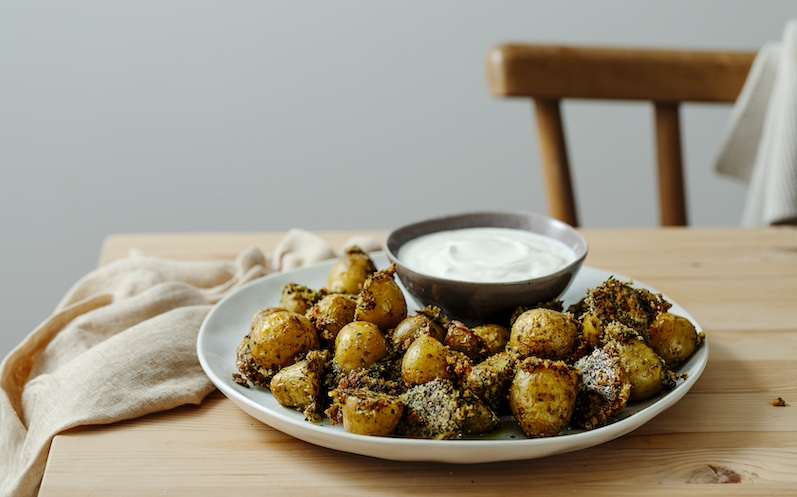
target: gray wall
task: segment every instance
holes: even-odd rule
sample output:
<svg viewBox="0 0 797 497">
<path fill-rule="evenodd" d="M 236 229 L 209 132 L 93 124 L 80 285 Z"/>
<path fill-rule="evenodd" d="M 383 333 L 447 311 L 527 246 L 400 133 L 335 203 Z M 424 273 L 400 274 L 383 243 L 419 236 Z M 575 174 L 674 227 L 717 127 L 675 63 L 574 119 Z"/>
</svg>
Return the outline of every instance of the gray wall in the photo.
<svg viewBox="0 0 797 497">
<path fill-rule="evenodd" d="M 503 41 L 519 41 L 755 50 L 768 40 L 780 38 L 785 21 L 797 13 L 795 2 L 706 1 L 492 2 L 445 0 L 299 2 L 251 1 L 27 2 L 11 0 L 0 7 L 0 214 L 2 218 L 0 355 L 4 355 L 45 318 L 72 283 L 95 266 L 101 242 L 107 234 L 127 232 L 274 230 L 385 229 L 429 215 L 481 209 L 545 210 L 530 106 L 522 101 L 495 101 L 487 91 L 483 63 L 489 47 Z M 566 106 L 565 119 L 572 124 L 572 154 L 587 227 L 640 227 L 656 225 L 651 147 L 650 108 L 635 103 L 612 108 L 590 102 Z M 697 106 L 685 109 L 684 136 L 692 223 L 701 226 L 738 225 L 744 198 L 744 186 L 716 176 L 711 168 L 728 115 L 727 107 Z"/>
</svg>

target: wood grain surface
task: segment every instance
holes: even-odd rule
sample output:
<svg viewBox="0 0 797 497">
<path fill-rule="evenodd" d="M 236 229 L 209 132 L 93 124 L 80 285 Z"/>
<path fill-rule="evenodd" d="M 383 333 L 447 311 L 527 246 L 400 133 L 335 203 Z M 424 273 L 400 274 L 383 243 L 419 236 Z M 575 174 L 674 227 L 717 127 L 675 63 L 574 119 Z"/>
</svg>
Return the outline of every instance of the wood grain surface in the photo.
<svg viewBox="0 0 797 497">
<path fill-rule="evenodd" d="M 629 276 L 653 286 L 682 304 L 701 324 L 711 345 L 707 368 L 693 389 L 679 403 L 639 429 L 623 437 L 589 449 L 542 459 L 475 465 L 394 462 L 343 453 L 298 441 L 251 418 L 216 391 L 199 406 L 187 406 L 115 425 L 72 429 L 54 439 L 40 496 L 131 495 L 341 495 L 360 496 L 383 495 L 629 495 L 795 495 L 797 487 L 797 360 L 797 230 L 786 228 L 758 229 L 583 230 L 591 246 L 586 264 Z M 125 255 L 132 247 L 157 255 L 190 259 L 230 259 L 252 244 L 271 251 L 281 234 L 232 234 L 164 234 L 113 236 L 106 240 L 100 259 L 103 263 Z M 342 243 L 353 233 L 325 233 L 334 246 Z M 787 400 L 785 408 L 771 405 L 776 396 Z"/>
</svg>

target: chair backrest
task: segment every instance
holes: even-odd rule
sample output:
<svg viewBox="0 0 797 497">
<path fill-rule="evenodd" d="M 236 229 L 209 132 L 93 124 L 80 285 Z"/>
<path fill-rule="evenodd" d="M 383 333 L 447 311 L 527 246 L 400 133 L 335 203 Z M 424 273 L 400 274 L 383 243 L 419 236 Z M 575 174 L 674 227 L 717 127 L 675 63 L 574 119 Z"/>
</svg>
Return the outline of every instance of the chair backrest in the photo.
<svg viewBox="0 0 797 497">
<path fill-rule="evenodd" d="M 562 99 L 632 100 L 653 102 L 655 119 L 661 225 L 668 226 L 688 225 L 683 174 L 679 106 L 681 102 L 701 102 L 732 103 L 738 97 L 755 56 L 755 52 L 722 52 L 510 44 L 495 47 L 488 55 L 488 79 L 492 94 L 499 97 L 522 97 L 534 99 L 543 168 L 551 215 L 574 226 L 579 226 L 560 105 Z"/>
</svg>

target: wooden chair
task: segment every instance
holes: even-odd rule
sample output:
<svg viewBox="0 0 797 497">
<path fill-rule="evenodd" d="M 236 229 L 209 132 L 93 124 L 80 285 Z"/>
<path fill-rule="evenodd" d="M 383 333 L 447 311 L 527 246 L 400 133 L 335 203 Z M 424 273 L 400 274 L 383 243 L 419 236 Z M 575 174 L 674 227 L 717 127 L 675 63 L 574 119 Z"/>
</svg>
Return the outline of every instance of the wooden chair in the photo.
<svg viewBox="0 0 797 497">
<path fill-rule="evenodd" d="M 679 106 L 683 102 L 704 102 L 733 103 L 738 96 L 754 59 L 755 52 L 722 52 L 581 47 L 509 44 L 495 47 L 488 56 L 488 76 L 491 93 L 499 97 L 526 97 L 534 100 L 542 160 L 551 215 L 574 226 L 578 226 L 578 215 L 573 190 L 560 104 L 563 99 L 638 100 L 652 102 L 655 114 L 661 225 L 688 225 L 683 174 Z"/>
</svg>

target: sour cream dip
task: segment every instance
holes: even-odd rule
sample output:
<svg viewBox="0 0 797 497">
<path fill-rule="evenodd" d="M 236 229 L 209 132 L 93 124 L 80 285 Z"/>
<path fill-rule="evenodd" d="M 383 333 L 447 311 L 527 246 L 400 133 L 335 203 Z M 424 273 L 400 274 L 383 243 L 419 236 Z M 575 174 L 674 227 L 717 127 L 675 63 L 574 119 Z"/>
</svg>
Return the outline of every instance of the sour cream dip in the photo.
<svg viewBox="0 0 797 497">
<path fill-rule="evenodd" d="M 458 281 L 487 282 L 515 282 L 551 274 L 574 262 L 577 256 L 569 247 L 557 240 L 538 234 L 522 230 L 506 228 L 478 227 L 443 231 L 422 235 L 405 243 L 399 250 L 397 256 L 405 265 L 416 272 Z"/>
</svg>

